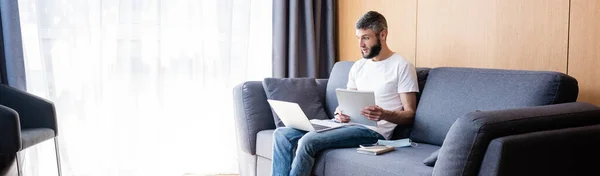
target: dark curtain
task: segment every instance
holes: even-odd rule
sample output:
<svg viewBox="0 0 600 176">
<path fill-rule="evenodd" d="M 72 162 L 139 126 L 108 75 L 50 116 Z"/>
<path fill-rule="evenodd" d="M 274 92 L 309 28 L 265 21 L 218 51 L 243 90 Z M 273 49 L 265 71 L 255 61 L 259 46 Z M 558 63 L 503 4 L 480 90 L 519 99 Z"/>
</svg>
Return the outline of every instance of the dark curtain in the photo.
<svg viewBox="0 0 600 176">
<path fill-rule="evenodd" d="M 0 27 L 2 35 L 0 35 L 0 83 L 9 85 L 22 90 L 26 90 L 24 60 L 22 42 L 17 0 L 0 0 Z"/>
<path fill-rule="evenodd" d="M 331 70 L 335 62 L 336 50 L 335 44 L 336 38 L 336 17 L 335 0 L 273 0 L 273 77 L 280 78 L 312 77 L 315 78 L 328 78 Z"/>
</svg>

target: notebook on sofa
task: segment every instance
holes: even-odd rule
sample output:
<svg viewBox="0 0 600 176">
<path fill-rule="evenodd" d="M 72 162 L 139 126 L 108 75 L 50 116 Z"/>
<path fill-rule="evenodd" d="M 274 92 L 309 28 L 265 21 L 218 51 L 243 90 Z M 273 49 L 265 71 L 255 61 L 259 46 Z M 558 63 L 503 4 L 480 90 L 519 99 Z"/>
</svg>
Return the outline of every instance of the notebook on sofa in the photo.
<svg viewBox="0 0 600 176">
<path fill-rule="evenodd" d="M 395 148 L 391 146 L 381 145 L 376 145 L 372 146 L 366 147 L 361 147 L 356 149 L 358 153 L 366 154 L 371 155 L 378 155 L 392 151 L 396 150 L 395 149 Z"/>
</svg>

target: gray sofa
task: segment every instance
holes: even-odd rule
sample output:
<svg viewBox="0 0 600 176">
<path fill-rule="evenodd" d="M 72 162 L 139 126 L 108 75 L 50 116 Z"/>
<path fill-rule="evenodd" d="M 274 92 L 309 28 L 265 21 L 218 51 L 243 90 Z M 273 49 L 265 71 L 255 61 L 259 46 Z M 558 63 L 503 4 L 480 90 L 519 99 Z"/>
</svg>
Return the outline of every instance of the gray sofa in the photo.
<svg viewBox="0 0 600 176">
<path fill-rule="evenodd" d="M 590 104 L 577 102 L 578 88 L 576 79 L 564 74 L 554 72 L 459 68 L 417 68 L 421 92 L 418 95 L 418 105 L 414 124 L 407 126 L 398 126 L 394 132 L 394 139 L 409 137 L 420 145 L 413 147 L 399 148 L 395 151 L 378 156 L 370 156 L 357 153 L 354 148 L 332 149 L 321 152 L 316 160 L 313 175 L 570 175 L 588 174 L 596 171 L 594 162 L 587 162 L 586 158 L 597 159 L 600 155 L 600 108 Z M 265 92 L 260 81 L 250 81 L 241 84 L 234 88 L 234 106 L 237 135 L 240 172 L 242 176 L 269 175 L 271 170 L 272 146 L 272 134 L 275 127 L 271 110 L 266 100 Z M 331 117 L 337 104 L 334 89 L 345 88 L 348 72 L 354 62 L 337 62 L 334 67 L 329 79 L 317 79 L 326 112 Z M 424 165 L 423 160 L 439 149 L 437 161 L 433 167 Z"/>
</svg>

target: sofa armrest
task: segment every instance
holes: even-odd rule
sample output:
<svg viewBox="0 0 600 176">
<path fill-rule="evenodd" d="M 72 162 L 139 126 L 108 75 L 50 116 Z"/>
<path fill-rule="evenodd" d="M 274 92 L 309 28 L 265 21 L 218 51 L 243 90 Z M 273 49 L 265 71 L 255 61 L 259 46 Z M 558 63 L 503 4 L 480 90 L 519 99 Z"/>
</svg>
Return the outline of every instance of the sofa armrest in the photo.
<svg viewBox="0 0 600 176">
<path fill-rule="evenodd" d="M 4 85 L 0 85 L 0 104 L 10 108 L 14 110 L 18 113 L 20 122 L 21 128 L 25 129 L 28 128 L 48 128 L 54 130 L 55 136 L 58 135 L 56 114 L 54 104 L 51 102 L 39 97 L 29 93 Z"/>
<path fill-rule="evenodd" d="M 479 171 L 479 175 L 512 175 L 516 176 L 521 175 L 599 175 L 600 171 L 596 167 L 595 162 L 588 162 L 592 159 L 600 158 L 600 125 L 593 125 L 591 126 L 579 127 L 529 133 L 498 138 L 491 141 L 488 147 Z"/>
<path fill-rule="evenodd" d="M 234 119 L 236 126 L 236 133 L 238 141 L 238 145 L 243 152 L 250 153 L 251 155 L 255 155 L 256 147 L 256 136 L 259 131 L 270 129 L 274 129 L 275 127 L 273 116 L 265 94 L 262 82 L 258 81 L 249 81 L 236 86 L 233 91 Z"/>
<path fill-rule="evenodd" d="M 2 105 L 0 105 L 0 154 L 14 153 L 20 150 L 22 145 L 21 141 L 20 130 L 20 125 L 19 118 L 17 112 L 12 109 Z"/>
<path fill-rule="evenodd" d="M 491 140 L 505 136 L 521 134 L 539 131 L 551 130 L 600 124 L 600 108 L 590 104 L 584 103 L 576 102 L 574 103 L 569 103 L 541 106 L 517 109 L 477 112 L 470 113 L 465 116 L 458 119 L 451 127 L 440 149 L 439 156 L 434 168 L 434 175 L 476 175 L 478 171 L 485 152 Z"/>
</svg>

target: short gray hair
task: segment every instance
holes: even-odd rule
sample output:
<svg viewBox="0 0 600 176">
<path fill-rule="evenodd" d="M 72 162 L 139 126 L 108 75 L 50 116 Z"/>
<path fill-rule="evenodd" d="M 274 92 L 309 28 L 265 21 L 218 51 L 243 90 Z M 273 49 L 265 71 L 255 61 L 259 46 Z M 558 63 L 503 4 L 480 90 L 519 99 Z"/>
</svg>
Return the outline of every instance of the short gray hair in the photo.
<svg viewBox="0 0 600 176">
<path fill-rule="evenodd" d="M 369 11 L 360 17 L 356 23 L 356 29 L 370 29 L 377 33 L 379 33 L 384 30 L 388 30 L 386 18 L 381 14 L 375 11 Z"/>
</svg>

